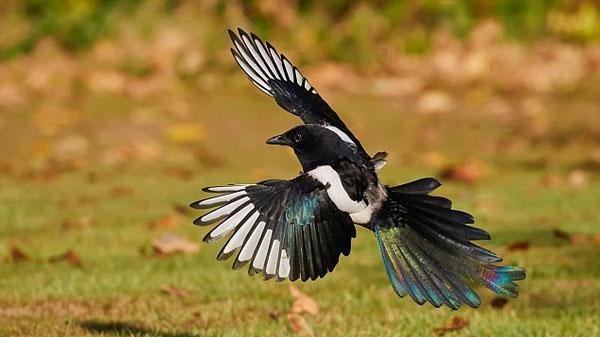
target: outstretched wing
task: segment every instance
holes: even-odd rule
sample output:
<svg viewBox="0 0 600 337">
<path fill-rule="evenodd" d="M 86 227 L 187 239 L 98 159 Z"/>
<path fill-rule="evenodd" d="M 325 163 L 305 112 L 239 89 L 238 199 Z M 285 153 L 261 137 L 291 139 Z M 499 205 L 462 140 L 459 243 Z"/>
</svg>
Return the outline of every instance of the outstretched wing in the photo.
<svg viewBox="0 0 600 337">
<path fill-rule="evenodd" d="M 265 43 L 253 33 L 249 35 L 244 31 L 238 28 L 239 36 L 229 29 L 229 34 L 234 46 L 231 50 L 236 61 L 252 82 L 256 86 L 264 93 L 274 98 L 279 106 L 302 119 L 305 124 L 315 124 L 335 127 L 345 134 L 356 144 L 361 147 L 358 141 L 331 107 L 321 97 L 316 90 L 300 72 L 284 55 L 279 53 L 269 42 Z"/>
<path fill-rule="evenodd" d="M 248 185 L 231 185 L 204 188 L 206 192 L 220 193 L 219 195 L 195 202 L 190 206 L 198 209 L 217 208 L 195 220 L 196 225 L 206 225 L 220 221 L 203 239 L 207 242 L 214 242 L 232 233 L 216 259 L 224 260 L 237 253 L 233 268 L 238 269 L 250 262 L 249 275 L 261 272 L 266 280 L 273 277 L 278 280 L 289 279 L 293 281 L 299 279 L 303 281 L 320 277 L 333 270 L 339 260 L 340 254 L 349 255 L 351 240 L 356 235 L 355 228 L 348 214 L 339 210 L 327 195 L 327 187 L 308 175 L 304 174 L 292 180 L 270 180 Z"/>
</svg>

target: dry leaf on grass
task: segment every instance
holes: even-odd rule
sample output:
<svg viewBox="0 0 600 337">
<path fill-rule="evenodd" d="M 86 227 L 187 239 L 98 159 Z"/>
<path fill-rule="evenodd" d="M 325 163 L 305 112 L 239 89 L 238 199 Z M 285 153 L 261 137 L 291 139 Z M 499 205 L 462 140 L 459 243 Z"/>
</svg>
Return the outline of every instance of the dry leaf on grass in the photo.
<svg viewBox="0 0 600 337">
<path fill-rule="evenodd" d="M 500 309 L 504 307 L 508 304 L 508 300 L 505 298 L 499 297 L 495 297 L 490 303 L 491 306 L 495 309 Z"/>
<path fill-rule="evenodd" d="M 575 188 L 581 189 L 587 187 L 589 184 L 589 176 L 582 170 L 577 169 L 572 171 L 571 171 L 568 176 L 568 180 L 570 185 Z"/>
<path fill-rule="evenodd" d="M 600 234 L 575 234 L 569 233 L 563 230 L 556 229 L 552 232 L 556 238 L 562 239 L 570 242 L 571 244 L 576 245 L 588 243 L 596 243 L 600 244 Z"/>
<path fill-rule="evenodd" d="M 571 237 L 571 234 L 563 230 L 559 229 L 555 229 L 553 232 L 554 237 L 561 239 L 570 241 Z"/>
<path fill-rule="evenodd" d="M 189 291 L 185 289 L 176 287 L 172 285 L 163 285 L 160 287 L 160 291 L 165 294 L 176 297 L 183 298 L 187 297 L 189 295 Z"/>
<path fill-rule="evenodd" d="M 189 215 L 193 213 L 191 208 L 189 206 L 178 204 L 174 204 L 173 207 L 173 211 L 178 214 L 183 215 Z"/>
<path fill-rule="evenodd" d="M 11 247 L 10 256 L 12 261 L 15 262 L 20 262 L 28 260 L 29 258 L 20 247 L 14 245 Z"/>
<path fill-rule="evenodd" d="M 307 313 L 313 315 L 317 315 L 320 309 L 318 303 L 313 299 L 299 290 L 294 285 L 289 285 L 289 290 L 293 300 L 290 312 L 287 316 L 290 327 L 294 332 L 301 336 L 314 336 L 314 333 L 310 327 L 302 314 Z"/>
<path fill-rule="evenodd" d="M 450 322 L 444 326 L 438 328 L 434 328 L 433 332 L 439 336 L 441 336 L 448 332 L 461 330 L 462 329 L 466 327 L 470 324 L 469 320 L 456 316 L 454 316 Z"/>
<path fill-rule="evenodd" d="M 542 184 L 546 187 L 552 188 L 556 188 L 560 187 L 564 185 L 564 181 L 562 177 L 560 175 L 553 173 L 549 173 L 544 176 L 542 180 Z"/>
<path fill-rule="evenodd" d="M 170 255 L 174 253 L 181 253 L 190 254 L 198 252 L 199 248 L 198 244 L 189 240 L 173 234 L 165 234 L 160 237 L 153 240 L 152 246 L 156 254 L 161 255 Z"/>
<path fill-rule="evenodd" d="M 288 313 L 287 317 L 291 329 L 300 336 L 311 337 L 315 336 L 314 332 L 308 324 L 306 320 L 302 315 L 293 313 Z"/>
<path fill-rule="evenodd" d="M 78 268 L 82 268 L 83 266 L 80 256 L 74 251 L 73 250 L 69 250 L 64 253 L 60 255 L 53 256 L 48 259 L 50 263 L 63 262 L 63 261 L 68 263 L 73 266 Z"/>
<path fill-rule="evenodd" d="M 314 315 L 318 315 L 320 307 L 318 303 L 307 295 L 302 292 L 294 286 L 290 284 L 289 289 L 290 293 L 293 299 L 292 307 L 290 312 L 299 314 L 308 313 Z"/>
<path fill-rule="evenodd" d="M 132 188 L 125 186 L 118 186 L 111 189 L 111 196 L 115 198 L 122 197 L 129 197 L 134 195 L 134 191 Z"/>
<path fill-rule="evenodd" d="M 192 179 L 194 174 L 194 171 L 190 169 L 178 167 L 171 167 L 165 169 L 164 172 L 165 175 L 170 177 L 177 178 L 182 179 L 180 180 L 188 181 Z"/>
<path fill-rule="evenodd" d="M 93 219 L 91 215 L 86 215 L 77 218 L 69 219 L 65 219 L 61 224 L 61 228 L 64 230 L 83 229 L 88 227 L 93 224 Z"/>
<path fill-rule="evenodd" d="M 150 224 L 150 227 L 153 229 L 165 230 L 168 229 L 174 229 L 180 222 L 180 217 L 176 214 L 172 213 L 172 214 L 167 215 L 157 220 Z"/>
<path fill-rule="evenodd" d="M 531 242 L 524 240 L 520 240 L 522 241 L 516 241 L 508 245 L 507 248 L 510 251 L 524 251 L 529 249 L 531 244 L 529 243 Z"/>
<path fill-rule="evenodd" d="M 439 175 L 443 178 L 461 182 L 470 184 L 474 184 L 480 180 L 482 176 L 482 166 L 474 162 L 468 162 L 466 163 L 460 164 L 448 167 L 442 170 L 441 174 Z"/>
</svg>

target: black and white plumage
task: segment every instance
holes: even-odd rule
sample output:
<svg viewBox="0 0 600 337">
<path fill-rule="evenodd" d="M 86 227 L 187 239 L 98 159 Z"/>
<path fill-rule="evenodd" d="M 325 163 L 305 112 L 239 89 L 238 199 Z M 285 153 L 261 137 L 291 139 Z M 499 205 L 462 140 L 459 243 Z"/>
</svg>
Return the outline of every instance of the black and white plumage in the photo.
<svg viewBox="0 0 600 337">
<path fill-rule="evenodd" d="M 334 111 L 300 72 L 284 55 L 280 53 L 268 42 L 264 42 L 254 34 L 249 34 L 238 28 L 238 35 L 229 29 L 229 34 L 234 47 L 231 51 L 235 60 L 251 81 L 256 86 L 264 93 L 274 98 L 278 105 L 287 111 L 301 118 L 305 124 L 314 124 L 328 127 L 346 141 L 358 147 L 362 154 L 366 156 L 366 152 L 358 140 Z"/>
<path fill-rule="evenodd" d="M 497 265 L 502 259 L 491 251 L 479 246 L 471 241 L 491 239 L 486 231 L 470 226 L 475 221 L 470 214 L 453 209 L 449 199 L 429 195 L 440 183 L 431 177 L 392 187 L 382 185 L 376 172 L 386 164 L 385 151 L 369 156 L 358 140 L 294 65 L 271 45 L 239 29 L 237 34 L 229 30 L 233 44 L 232 55 L 254 85 L 266 94 L 274 98 L 279 106 L 301 118 L 306 123 L 267 140 L 268 144 L 289 146 L 293 149 L 304 171 L 292 180 L 268 180 L 254 184 L 236 184 L 204 188 L 206 192 L 219 194 L 190 204 L 195 208 L 212 210 L 195 220 L 196 225 L 218 224 L 205 236 L 204 241 L 213 242 L 229 236 L 217 258 L 222 261 L 234 255 L 233 269 L 249 264 L 249 274 L 261 273 L 265 279 L 314 280 L 332 271 L 338 263 L 340 255 L 350 254 L 351 241 L 356 235 L 355 224 L 361 225 L 374 233 L 386 271 L 396 293 L 402 297 L 408 295 L 419 304 L 428 302 L 437 307 L 444 305 L 457 310 L 463 303 L 473 307 L 480 306 L 480 299 L 472 287 L 473 283 L 480 284 L 503 296 L 515 298 L 518 294 L 517 280 L 525 279 L 525 270 L 519 267 Z"/>
<path fill-rule="evenodd" d="M 355 228 L 348 214 L 338 209 L 328 195 L 326 186 L 309 174 L 303 174 L 291 180 L 269 180 L 249 185 L 235 185 L 206 188 L 205 191 L 222 194 L 196 202 L 191 206 L 200 209 L 223 205 L 199 218 L 194 223 L 201 225 L 206 225 L 218 220 L 226 218 L 207 234 L 203 241 L 213 242 L 228 234 L 233 233 L 217 257 L 222 261 L 237 252 L 232 268 L 237 269 L 250 262 L 250 275 L 261 271 L 265 279 L 275 277 L 279 280 L 287 278 L 291 280 L 313 280 L 333 270 L 339 259 L 340 254 L 348 255 L 350 251 L 350 240 L 356 236 Z"/>
</svg>

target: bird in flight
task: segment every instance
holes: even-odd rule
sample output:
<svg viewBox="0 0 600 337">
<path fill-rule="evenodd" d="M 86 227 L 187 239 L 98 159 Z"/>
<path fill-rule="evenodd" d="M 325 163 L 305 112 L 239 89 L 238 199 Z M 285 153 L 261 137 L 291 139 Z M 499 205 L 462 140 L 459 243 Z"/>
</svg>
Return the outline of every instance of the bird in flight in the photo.
<svg viewBox="0 0 600 337">
<path fill-rule="evenodd" d="M 232 268 L 238 269 L 248 264 L 249 275 L 260 273 L 264 279 L 313 281 L 334 270 L 341 255 L 349 256 L 352 240 L 356 235 L 356 224 L 373 232 L 386 271 L 395 292 L 401 297 L 408 295 L 419 304 L 430 303 L 435 307 L 445 306 L 457 310 L 463 303 L 476 308 L 482 302 L 472 286 L 479 283 L 501 296 L 513 298 L 518 296 L 518 285 L 514 282 L 525 278 L 525 269 L 516 266 L 497 265 L 503 260 L 493 252 L 472 242 L 476 240 L 490 240 L 490 235 L 486 231 L 469 225 L 475 222 L 470 214 L 452 208 L 451 200 L 429 194 L 441 185 L 435 178 L 424 178 L 396 186 L 387 186 L 380 181 L 377 173 L 385 164 L 386 152 L 379 152 L 371 157 L 350 130 L 310 83 L 291 62 L 268 42 L 264 42 L 257 36 L 238 29 L 237 33 L 229 31 L 233 47 L 231 51 L 235 60 L 253 84 L 266 95 L 273 97 L 279 106 L 300 118 L 305 123 L 267 140 L 267 144 L 292 147 L 302 167 L 301 175 L 289 180 L 272 179 L 250 184 L 234 184 L 209 187 L 202 189 L 215 195 L 190 204 L 195 209 L 213 209 L 195 220 L 195 224 L 203 226 L 218 223 L 202 240 L 212 242 L 229 237 L 216 258 L 222 261 L 235 255 Z"/>
</svg>

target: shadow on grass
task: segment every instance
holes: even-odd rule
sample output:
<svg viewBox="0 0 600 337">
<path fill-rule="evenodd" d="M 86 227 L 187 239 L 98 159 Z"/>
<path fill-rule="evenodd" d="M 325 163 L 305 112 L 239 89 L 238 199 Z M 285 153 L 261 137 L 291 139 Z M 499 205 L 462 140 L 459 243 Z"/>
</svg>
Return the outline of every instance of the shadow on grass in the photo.
<svg viewBox="0 0 600 337">
<path fill-rule="evenodd" d="M 146 328 L 137 324 L 125 322 L 113 321 L 103 322 L 105 321 L 91 320 L 79 322 L 79 326 L 86 331 L 94 333 L 107 334 L 134 336 L 146 336 L 169 337 L 202 337 L 196 334 L 183 332 L 165 332 Z"/>
</svg>

